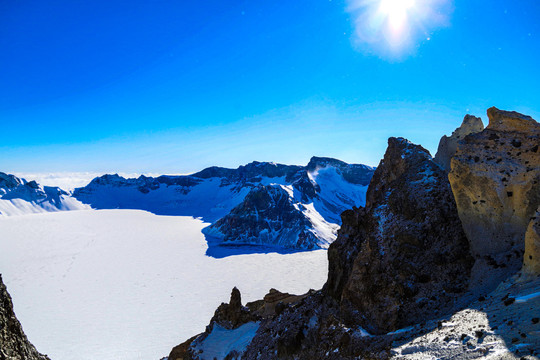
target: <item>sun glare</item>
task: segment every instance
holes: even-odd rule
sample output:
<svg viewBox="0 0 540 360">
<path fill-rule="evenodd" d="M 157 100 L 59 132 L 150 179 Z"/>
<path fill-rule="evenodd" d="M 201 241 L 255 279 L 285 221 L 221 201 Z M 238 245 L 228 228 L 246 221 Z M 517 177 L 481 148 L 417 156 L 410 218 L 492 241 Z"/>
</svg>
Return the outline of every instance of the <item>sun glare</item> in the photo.
<svg viewBox="0 0 540 360">
<path fill-rule="evenodd" d="M 390 29 L 395 35 L 399 35 L 399 32 L 403 31 L 407 26 L 409 12 L 412 12 L 414 10 L 415 2 L 414 0 L 380 0 L 379 9 L 380 14 L 384 17 Z"/>
<path fill-rule="evenodd" d="M 430 38 L 430 31 L 448 24 L 448 16 L 452 10 L 452 0 L 349 0 L 348 12 L 353 16 L 355 31 L 355 39 L 360 48 L 383 57 L 396 58 L 403 58 L 407 53 L 412 53 L 420 42 Z"/>
</svg>

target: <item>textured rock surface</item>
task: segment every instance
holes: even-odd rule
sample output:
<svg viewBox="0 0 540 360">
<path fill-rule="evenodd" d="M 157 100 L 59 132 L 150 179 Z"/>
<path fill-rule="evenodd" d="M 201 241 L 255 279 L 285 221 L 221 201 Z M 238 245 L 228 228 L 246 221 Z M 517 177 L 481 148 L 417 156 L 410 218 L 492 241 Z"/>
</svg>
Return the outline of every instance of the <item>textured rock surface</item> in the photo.
<svg viewBox="0 0 540 360">
<path fill-rule="evenodd" d="M 531 118 L 514 112 L 501 111 L 491 107 L 488 111 L 489 124 L 484 131 L 467 136 L 459 145 L 456 155 L 452 158 L 449 178 L 456 201 L 460 218 L 474 254 L 478 260 L 473 271 L 475 282 L 485 282 L 486 286 L 493 285 L 521 267 L 524 248 L 524 238 L 527 227 L 540 202 L 540 153 L 538 149 L 540 142 L 540 124 Z M 490 273 L 490 277 L 486 277 L 485 273 Z"/>
<path fill-rule="evenodd" d="M 261 185 L 248 193 L 243 202 L 233 209 L 224 217 L 219 220 L 210 227 L 203 231 L 207 234 L 223 238 L 224 244 L 231 242 L 237 244 L 260 244 L 303 249 L 313 249 L 318 247 L 319 240 L 313 232 L 309 231 L 312 226 L 309 220 L 293 205 L 287 191 L 278 186 L 265 186 Z"/>
<path fill-rule="evenodd" d="M 437 152 L 433 160 L 449 173 L 450 170 L 450 161 L 457 151 L 458 143 L 470 134 L 481 132 L 484 128 L 481 118 L 470 115 L 466 115 L 460 127 L 457 128 L 449 137 L 445 135 L 440 140 Z"/>
<path fill-rule="evenodd" d="M 32 344 L 28 340 L 22 329 L 21 325 L 17 319 L 13 310 L 12 300 L 4 284 L 0 274 L 0 360 L 49 360 L 48 356 L 40 354 Z"/>
<path fill-rule="evenodd" d="M 343 247 L 343 242 L 353 243 L 358 249 L 346 281 L 342 282 L 345 275 L 332 271 L 337 267 L 348 268 L 350 264 L 335 265 L 335 256 L 329 253 L 330 267 L 328 286 L 334 295 L 340 293 L 340 282 L 344 285 L 340 300 L 346 321 L 359 324 L 372 333 L 386 333 L 435 316 L 453 310 L 457 299 L 467 288 L 472 261 L 466 237 L 462 230 L 448 181 L 445 172 L 433 162 L 427 150 L 402 138 L 390 138 L 387 152 L 375 173 L 367 194 L 366 209 L 356 210 L 358 217 L 351 216 L 353 223 L 344 225 L 336 243 L 336 247 Z"/>
<path fill-rule="evenodd" d="M 527 229 L 525 236 L 525 249 L 523 267 L 523 271 L 525 275 L 534 276 L 540 276 L 540 206 L 536 212 L 535 216 L 531 220 Z"/>
</svg>

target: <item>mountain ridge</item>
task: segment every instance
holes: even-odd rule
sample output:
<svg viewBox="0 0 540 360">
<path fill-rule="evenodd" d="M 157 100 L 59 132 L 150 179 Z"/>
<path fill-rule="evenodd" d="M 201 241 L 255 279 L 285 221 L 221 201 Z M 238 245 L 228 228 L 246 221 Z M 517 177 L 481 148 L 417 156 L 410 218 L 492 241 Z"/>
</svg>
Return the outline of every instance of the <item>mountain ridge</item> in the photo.
<svg viewBox="0 0 540 360">
<path fill-rule="evenodd" d="M 23 178 L 19 178 L 13 175 L 0 172 L 0 216 L 22 215 L 32 213 L 36 213 L 60 211 L 88 209 L 88 207 L 75 199 L 67 192 L 58 187 L 46 186 L 42 186 L 35 181 L 28 181 Z"/>
<path fill-rule="evenodd" d="M 72 196 L 96 209 L 125 208 L 146 210 L 159 215 L 175 215 L 199 217 L 211 224 L 203 232 L 214 245 L 216 239 L 224 245 L 246 245 L 269 246 L 298 250 L 325 248 L 336 238 L 340 223 L 340 213 L 353 206 L 361 206 L 365 201 L 365 191 L 374 171 L 374 167 L 358 164 L 348 164 L 340 160 L 324 157 L 312 157 L 306 166 L 290 165 L 255 161 L 234 169 L 213 166 L 189 175 L 162 175 L 154 178 L 145 176 L 127 179 L 116 174 L 97 177 L 84 187 L 75 189 Z"/>
</svg>

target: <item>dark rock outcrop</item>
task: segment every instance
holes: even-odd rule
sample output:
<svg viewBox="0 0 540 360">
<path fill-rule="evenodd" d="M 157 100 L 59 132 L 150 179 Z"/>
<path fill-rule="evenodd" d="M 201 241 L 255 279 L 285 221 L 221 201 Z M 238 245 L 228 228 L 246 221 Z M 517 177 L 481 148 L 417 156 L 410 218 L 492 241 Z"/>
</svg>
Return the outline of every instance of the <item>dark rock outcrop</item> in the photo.
<svg viewBox="0 0 540 360">
<path fill-rule="evenodd" d="M 217 309 L 211 321 L 210 330 L 214 324 L 218 324 L 224 328 L 229 329 L 234 329 L 246 323 L 257 320 L 257 318 L 250 312 L 249 308 L 242 306 L 240 291 L 235 286 L 232 290 L 229 303 L 222 303 Z"/>
<path fill-rule="evenodd" d="M 329 254 L 329 276 L 326 288 L 340 302 L 345 320 L 350 323 L 359 324 L 372 333 L 386 333 L 453 310 L 457 298 L 467 290 L 472 261 L 467 240 L 461 226 L 446 173 L 433 162 L 427 150 L 402 138 L 390 138 L 387 151 L 375 173 L 367 194 L 366 207 L 344 215 L 344 224 L 336 242 L 331 247 Z"/>
<path fill-rule="evenodd" d="M 14 313 L 12 300 L 4 284 L 0 274 L 0 360 L 49 360 L 48 356 L 40 354 L 32 344 L 28 340 L 23 331 L 22 327 Z"/>
<path fill-rule="evenodd" d="M 260 244 L 301 249 L 313 249 L 318 247 L 319 240 L 311 229 L 312 225 L 299 209 L 293 205 L 288 193 L 280 186 L 265 186 L 261 185 L 251 190 L 245 198 L 243 202 L 233 209 L 225 216 L 204 230 L 205 234 L 222 238 L 225 245 L 228 241 L 237 244 Z"/>
</svg>

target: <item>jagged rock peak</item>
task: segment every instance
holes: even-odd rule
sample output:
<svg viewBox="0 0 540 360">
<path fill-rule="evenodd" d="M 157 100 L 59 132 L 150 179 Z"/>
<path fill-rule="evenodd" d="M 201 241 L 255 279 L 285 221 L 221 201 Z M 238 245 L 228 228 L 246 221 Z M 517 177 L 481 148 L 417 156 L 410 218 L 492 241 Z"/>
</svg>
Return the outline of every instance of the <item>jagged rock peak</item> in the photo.
<svg viewBox="0 0 540 360">
<path fill-rule="evenodd" d="M 215 323 L 227 329 L 234 329 L 246 323 L 254 320 L 254 315 L 250 313 L 249 309 L 242 306 L 241 299 L 241 292 L 235 287 L 232 289 L 229 303 L 223 303 L 217 308 L 208 328 L 207 329 L 206 333 L 210 333 Z"/>
<path fill-rule="evenodd" d="M 231 292 L 230 300 L 228 305 L 235 309 L 241 309 L 242 305 L 241 298 L 241 294 L 237 287 L 234 287 Z"/>
<path fill-rule="evenodd" d="M 402 138 L 390 138 L 385 156 L 376 170 L 368 190 L 368 202 L 366 206 L 343 214 L 343 225 L 336 241 L 329 248 L 329 277 L 324 289 L 340 302 L 345 323 L 358 324 L 373 334 L 386 333 L 452 310 L 458 297 L 466 291 L 472 262 L 466 237 L 462 230 L 446 173 L 433 162 L 427 150 Z"/>
<path fill-rule="evenodd" d="M 32 344 L 28 340 L 23 331 L 22 327 L 14 313 L 12 300 L 2 280 L 2 276 L 0 274 L 0 359 L 19 360 L 51 360 L 45 355 L 40 354 Z"/>
<path fill-rule="evenodd" d="M 419 145 L 414 144 L 405 138 L 399 137 L 390 137 L 388 140 L 388 146 L 384 156 L 374 173 L 373 178 L 368 188 L 366 196 L 366 208 L 368 208 L 373 204 L 385 196 L 385 189 L 389 183 L 393 181 L 402 175 L 411 167 L 432 159 L 428 150 Z"/>
<path fill-rule="evenodd" d="M 525 236 L 525 251 L 524 256 L 523 271 L 525 275 L 534 276 L 540 276 L 540 205 L 536 211 L 535 216 L 531 220 L 527 229 Z"/>
<path fill-rule="evenodd" d="M 495 107 L 492 107 L 487 110 L 487 114 L 489 119 L 488 129 L 502 131 L 531 132 L 538 128 L 538 124 L 532 117 L 513 111 L 508 111 L 500 110 Z"/>
<path fill-rule="evenodd" d="M 455 130 L 449 138 L 445 134 L 440 140 L 437 153 L 434 158 L 434 161 L 447 171 L 450 171 L 450 163 L 451 159 L 456 153 L 459 142 L 464 139 L 467 135 L 480 132 L 485 128 L 481 119 L 481 118 L 470 115 L 466 115 L 460 127 Z"/>
</svg>

